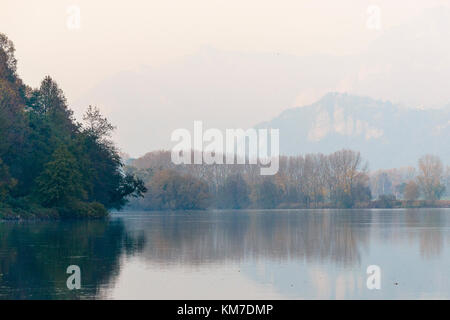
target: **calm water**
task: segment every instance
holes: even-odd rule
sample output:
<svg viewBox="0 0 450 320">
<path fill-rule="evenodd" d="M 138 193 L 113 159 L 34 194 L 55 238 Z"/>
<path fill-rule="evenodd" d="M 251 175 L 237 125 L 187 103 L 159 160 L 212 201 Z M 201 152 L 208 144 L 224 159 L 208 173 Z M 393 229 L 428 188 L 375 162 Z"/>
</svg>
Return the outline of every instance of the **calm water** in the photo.
<svg viewBox="0 0 450 320">
<path fill-rule="evenodd" d="M 450 209 L 426 209 L 422 210 L 313 210 L 219 211 L 184 213 L 128 213 L 114 214 L 106 221 L 62 222 L 0 222 L 0 299 L 80 299 L 171 299 L 279 299 L 339 299 L 450 298 Z M 77 264 L 81 270 L 81 290 L 69 291 L 66 286 L 66 267 Z M 378 265 L 381 269 L 381 290 L 368 290 L 366 284 L 368 265 Z"/>
</svg>

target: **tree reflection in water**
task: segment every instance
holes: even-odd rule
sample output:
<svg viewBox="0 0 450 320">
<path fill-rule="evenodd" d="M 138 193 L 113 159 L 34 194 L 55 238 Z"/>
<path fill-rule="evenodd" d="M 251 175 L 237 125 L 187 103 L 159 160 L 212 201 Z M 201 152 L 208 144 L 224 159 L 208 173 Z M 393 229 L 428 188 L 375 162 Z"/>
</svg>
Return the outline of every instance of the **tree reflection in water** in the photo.
<svg viewBox="0 0 450 320">
<path fill-rule="evenodd" d="M 272 211 L 247 211 L 195 212 L 189 214 L 171 213 L 152 214 L 150 218 L 142 220 L 128 220 L 125 227 L 132 233 L 137 232 L 145 237 L 146 241 L 142 254 L 149 262 L 167 265 L 175 264 L 194 265 L 205 263 L 237 262 L 250 259 L 262 259 L 283 260 L 287 259 L 330 260 L 339 264 L 350 265 L 359 261 L 361 248 L 366 247 L 369 240 L 371 215 L 370 211 L 359 212 L 356 216 L 352 214 L 339 214 L 326 210 L 307 210 L 300 212 Z"/>
<path fill-rule="evenodd" d="M 40 222 L 20 223 L 10 222 L 0 223 L 0 298 L 15 299 L 80 299 L 96 296 L 101 286 L 107 285 L 118 275 L 120 259 L 122 253 L 130 255 L 143 246 L 143 238 L 134 239 L 127 237 L 122 221 L 66 221 L 64 222 Z M 66 270 L 69 265 L 78 265 L 81 269 L 81 278 L 82 286 L 81 290 L 68 290 L 66 284 L 67 277 Z"/>
<path fill-rule="evenodd" d="M 440 258 L 445 252 L 445 245 L 448 239 L 448 210 L 295 210 L 174 212 L 126 213 L 113 215 L 109 220 L 95 221 L 30 222 L 26 223 L 0 222 L 0 299 L 51 299 L 55 298 L 66 299 L 102 298 L 115 283 L 128 258 L 136 257 L 154 270 L 195 269 L 206 266 L 246 265 L 247 270 L 252 270 L 262 263 L 291 267 L 307 264 L 311 267 L 306 271 L 318 279 L 317 287 L 333 288 L 343 281 L 345 274 L 330 273 L 328 279 L 337 283 L 322 284 L 328 266 L 335 266 L 334 271 L 352 268 L 356 270 L 361 287 L 364 282 L 366 263 L 372 263 L 371 250 L 393 270 L 398 267 L 390 256 L 407 251 L 402 258 L 427 260 Z M 70 265 L 78 265 L 81 269 L 82 290 L 69 291 L 66 286 L 66 268 Z M 284 286 L 290 290 L 290 279 L 273 273 L 277 282 L 287 281 Z M 422 272 L 420 260 L 415 260 L 417 265 L 415 272 Z M 255 277 L 257 272 L 250 271 L 247 277 Z M 382 250 L 390 250 L 386 254 Z"/>
</svg>

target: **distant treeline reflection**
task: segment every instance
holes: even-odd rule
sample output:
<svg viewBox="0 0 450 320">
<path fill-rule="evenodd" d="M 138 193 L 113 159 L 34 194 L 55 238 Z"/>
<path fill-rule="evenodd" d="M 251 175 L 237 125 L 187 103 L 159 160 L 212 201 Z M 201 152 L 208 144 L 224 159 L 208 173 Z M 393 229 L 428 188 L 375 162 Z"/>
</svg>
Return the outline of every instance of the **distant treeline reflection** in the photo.
<svg viewBox="0 0 450 320">
<path fill-rule="evenodd" d="M 421 254 L 428 256 L 439 255 L 443 246 L 444 238 L 442 230 L 447 221 L 444 209 L 433 209 L 424 215 L 423 210 L 409 209 L 402 212 L 365 210 L 358 210 L 357 214 L 352 210 L 327 210 L 292 210 L 280 212 L 276 210 L 260 211 L 224 211 L 181 213 L 174 212 L 150 213 L 151 218 L 146 220 L 132 219 L 126 221 L 126 229 L 146 240 L 141 254 L 150 262 L 169 266 L 173 264 L 198 265 L 205 263 L 236 262 L 253 259 L 287 260 L 328 261 L 341 265 L 352 265 L 360 262 L 362 250 L 368 250 L 371 237 L 380 238 L 387 242 L 418 240 Z M 398 232 L 399 228 L 421 226 L 416 232 L 406 234 Z"/>
</svg>

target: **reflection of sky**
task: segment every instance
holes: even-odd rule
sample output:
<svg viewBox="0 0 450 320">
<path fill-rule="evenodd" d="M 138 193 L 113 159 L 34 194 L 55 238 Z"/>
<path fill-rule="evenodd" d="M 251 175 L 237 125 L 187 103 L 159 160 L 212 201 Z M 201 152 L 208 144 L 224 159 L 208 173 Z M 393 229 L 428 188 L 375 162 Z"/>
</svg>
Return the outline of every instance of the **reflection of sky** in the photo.
<svg viewBox="0 0 450 320">
<path fill-rule="evenodd" d="M 447 258 L 426 260 L 420 256 L 418 245 L 414 244 L 410 246 L 396 246 L 389 243 L 383 243 L 379 242 L 376 246 L 372 246 L 370 254 L 364 255 L 360 264 L 350 267 L 337 266 L 331 262 L 327 263 L 306 263 L 302 261 L 289 261 L 282 263 L 270 261 L 265 261 L 263 265 L 251 264 L 242 267 L 243 273 L 257 283 L 268 283 L 285 298 L 292 299 L 392 299 L 425 298 L 450 298 L 450 278 L 447 273 L 450 269 L 450 253 L 448 249 L 442 255 Z M 367 277 L 366 272 L 367 267 L 372 264 L 378 264 L 381 269 L 381 290 L 369 290 L 366 286 Z"/>
<path fill-rule="evenodd" d="M 186 268 L 181 265 L 171 267 L 165 270 L 158 265 L 151 265 L 136 257 L 124 260 L 119 278 L 112 288 L 102 294 L 106 297 L 118 299 L 288 299 L 392 299 L 425 298 L 450 298 L 450 279 L 445 271 L 450 270 L 450 259 L 441 259 L 425 260 L 419 256 L 417 246 L 393 246 L 387 243 L 381 243 L 368 255 L 364 255 L 361 264 L 351 267 L 337 266 L 332 263 L 308 263 L 297 260 L 283 261 L 255 260 L 239 264 L 216 265 L 208 264 L 194 268 Z M 381 268 L 381 290 L 369 290 L 366 286 L 366 269 L 369 264 L 378 264 Z M 444 255 L 448 257 L 450 253 L 447 249 Z"/>
<path fill-rule="evenodd" d="M 178 299 L 275 299 L 279 298 L 300 299 L 351 299 L 450 298 L 450 279 L 447 275 L 450 269 L 450 252 L 447 246 L 449 231 L 446 217 L 450 210 L 428 211 L 380 211 L 368 219 L 367 215 L 361 216 L 361 221 L 354 217 L 347 219 L 344 212 L 326 213 L 328 217 L 314 218 L 314 223 L 302 216 L 301 221 L 307 222 L 312 232 L 329 227 L 330 221 L 334 224 L 330 238 L 313 238 L 320 242 L 311 246 L 303 241 L 296 243 L 306 248 L 278 248 L 282 255 L 273 255 L 274 246 L 268 251 L 261 251 L 261 245 L 267 246 L 281 230 L 259 223 L 262 216 L 248 222 L 248 229 L 229 233 L 244 241 L 233 252 L 238 254 L 230 259 L 216 256 L 208 246 L 208 239 L 215 239 L 219 233 L 221 241 L 227 241 L 218 224 L 213 223 L 215 228 L 207 227 L 198 239 L 182 234 L 183 249 L 172 247 L 165 238 L 153 236 L 152 241 L 158 241 L 159 245 L 147 242 L 143 251 L 132 257 L 123 258 L 121 271 L 117 280 L 110 289 L 102 293 L 107 297 L 113 298 Z M 381 267 L 381 290 L 369 290 L 366 286 L 366 268 L 373 264 Z M 255 226 L 262 227 L 267 239 L 255 238 Z M 258 244 L 249 248 L 248 233 Z M 227 243 L 223 252 L 220 246 L 214 248 L 224 254 L 233 243 Z M 286 239 L 292 244 L 292 237 L 299 235 L 291 230 Z M 340 214 L 339 219 L 327 220 L 333 214 Z M 195 255 L 195 259 L 189 261 L 189 254 Z M 221 222 L 228 220 L 221 215 Z M 329 241 L 341 244 L 321 243 Z M 287 227 L 281 223 L 282 230 Z M 262 222 L 273 221 L 269 219 Z"/>
<path fill-rule="evenodd" d="M 214 266 L 210 265 L 195 269 L 187 269 L 182 266 L 174 266 L 167 270 L 153 265 L 149 267 L 142 259 L 132 258 L 124 263 L 119 277 L 112 288 L 105 289 L 99 295 L 104 298 L 121 299 L 282 299 L 283 297 L 270 284 L 259 283 L 242 272 L 239 266 L 235 265 Z"/>
</svg>

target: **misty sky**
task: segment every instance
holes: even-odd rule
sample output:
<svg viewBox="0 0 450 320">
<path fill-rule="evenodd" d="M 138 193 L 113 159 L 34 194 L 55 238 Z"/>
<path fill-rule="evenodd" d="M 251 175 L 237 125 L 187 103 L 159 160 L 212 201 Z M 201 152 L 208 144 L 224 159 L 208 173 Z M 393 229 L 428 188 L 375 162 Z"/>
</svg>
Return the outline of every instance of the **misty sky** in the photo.
<svg viewBox="0 0 450 320">
<path fill-rule="evenodd" d="M 150 68 L 161 73 L 176 67 L 179 61 L 210 48 L 219 52 L 240 53 L 226 58 L 244 55 L 270 54 L 292 57 L 357 56 L 361 53 L 375 51 L 369 47 L 390 30 L 408 23 L 428 9 L 443 5 L 450 6 L 450 1 L 422 0 L 394 1 L 390 0 L 286 1 L 249 0 L 245 1 L 223 0 L 154 1 L 144 0 L 111 1 L 107 0 L 84 1 L 46 0 L 38 1 L 16 0 L 1 0 L 0 30 L 15 42 L 19 74 L 28 85 L 37 86 L 42 78 L 48 74 L 56 80 L 64 91 L 71 105 L 77 101 L 89 102 L 90 92 L 105 81 L 123 71 Z M 391 93 L 382 89 L 371 91 L 365 87 L 347 86 L 346 78 L 336 84 L 312 87 L 302 87 L 284 100 L 281 92 L 270 104 L 251 103 L 258 100 L 246 99 L 245 108 L 234 125 L 249 126 L 274 116 L 286 108 L 307 103 L 312 103 L 328 90 L 353 89 L 358 93 L 419 105 L 439 105 L 447 100 L 438 89 L 430 99 L 418 96 L 408 101 L 406 93 Z M 70 29 L 67 25 L 69 14 L 66 10 L 73 5 L 80 7 L 80 29 Z M 380 8 L 380 29 L 368 28 L 367 24 L 370 14 L 367 10 L 372 4 Z M 222 115 L 214 122 L 215 112 L 207 113 L 202 105 L 199 112 L 212 121 L 213 126 L 224 126 L 233 119 Z M 160 141 L 155 140 L 140 148 L 132 146 L 130 152 L 136 155 L 146 150 L 166 146 Z M 162 107 L 152 110 L 151 118 L 155 120 L 167 118 Z M 127 122 L 120 123 L 121 115 L 116 111 L 106 110 L 106 114 L 115 113 L 121 131 L 128 131 Z M 229 107 L 231 112 L 243 109 L 241 103 Z M 270 100 L 268 90 L 254 93 L 263 96 Z M 108 101 L 93 101 L 107 108 Z M 372 71 L 358 70 L 358 77 Z M 386 39 L 385 43 L 395 43 L 397 38 Z M 275 77 L 279 74 L 275 70 L 273 74 L 267 73 L 268 77 Z M 128 142 L 124 140 L 118 142 L 123 146 Z M 79 106 L 73 105 L 77 115 Z M 381 63 L 376 68 L 384 70 Z"/>
<path fill-rule="evenodd" d="M 16 44 L 20 75 L 28 83 L 36 86 L 45 74 L 50 74 L 61 83 L 69 99 L 75 99 L 82 93 L 102 79 L 119 71 L 137 67 L 141 65 L 158 65 L 194 52 L 203 46 L 211 46 L 228 50 L 278 52 L 298 55 L 331 54 L 344 54 L 362 51 L 380 32 L 366 28 L 368 5 L 377 5 L 381 8 L 382 30 L 394 26 L 420 13 L 422 9 L 442 4 L 449 4 L 449 1 L 425 1 L 419 0 L 397 1 L 366 1 L 362 0 L 322 1 L 309 1 L 221 0 L 155 1 L 143 0 L 111 1 L 107 0 L 83 1 L 45 0 L 39 1 L 17 0 L 2 0 L 0 15 L 0 30 L 8 35 Z M 66 24 L 68 17 L 67 8 L 71 5 L 78 5 L 81 10 L 81 28 L 75 31 L 67 28 Z"/>
</svg>

